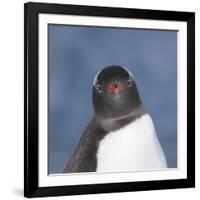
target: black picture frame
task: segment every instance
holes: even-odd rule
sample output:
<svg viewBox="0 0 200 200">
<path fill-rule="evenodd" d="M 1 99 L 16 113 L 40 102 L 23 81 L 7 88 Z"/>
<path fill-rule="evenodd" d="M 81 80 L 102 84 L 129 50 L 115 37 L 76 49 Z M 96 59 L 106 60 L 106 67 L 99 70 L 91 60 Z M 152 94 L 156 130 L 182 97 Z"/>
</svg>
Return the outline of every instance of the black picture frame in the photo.
<svg viewBox="0 0 200 200">
<path fill-rule="evenodd" d="M 24 197 L 39 197 L 65 195 L 74 195 L 98 193 L 123 192 L 130 191 L 156 190 L 165 189 L 195 187 L 195 13 L 191 12 L 164 11 L 156 10 L 132 9 L 122 8 L 100 7 L 90 6 L 72 5 L 37 3 L 28 2 L 24 6 Z M 187 179 L 162 180 L 138 182 L 129 182 L 81 185 L 48 187 L 39 187 L 38 180 L 38 150 L 38 137 L 39 133 L 38 128 L 38 99 L 39 95 L 38 88 L 39 85 L 38 72 L 38 17 L 39 13 L 62 14 L 80 15 L 91 16 L 118 17 L 123 18 L 151 19 L 158 20 L 181 21 L 187 22 Z"/>
</svg>

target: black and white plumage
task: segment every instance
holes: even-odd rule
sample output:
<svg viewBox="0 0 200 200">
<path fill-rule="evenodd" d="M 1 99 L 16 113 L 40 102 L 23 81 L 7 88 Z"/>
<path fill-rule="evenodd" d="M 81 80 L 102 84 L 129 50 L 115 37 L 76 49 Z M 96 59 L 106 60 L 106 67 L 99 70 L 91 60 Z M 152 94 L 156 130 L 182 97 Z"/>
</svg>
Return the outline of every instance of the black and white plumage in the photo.
<svg viewBox="0 0 200 200">
<path fill-rule="evenodd" d="M 166 168 L 167 164 L 166 159 L 156 134 L 153 122 L 149 114 L 145 112 L 143 104 L 140 98 L 136 84 L 130 71 L 120 66 L 108 66 L 98 73 L 94 80 L 93 87 L 93 103 L 94 113 L 90 122 L 86 128 L 74 153 L 64 169 L 63 173 L 88 172 L 101 172 L 124 171 L 131 171 L 143 169 L 153 169 Z"/>
</svg>

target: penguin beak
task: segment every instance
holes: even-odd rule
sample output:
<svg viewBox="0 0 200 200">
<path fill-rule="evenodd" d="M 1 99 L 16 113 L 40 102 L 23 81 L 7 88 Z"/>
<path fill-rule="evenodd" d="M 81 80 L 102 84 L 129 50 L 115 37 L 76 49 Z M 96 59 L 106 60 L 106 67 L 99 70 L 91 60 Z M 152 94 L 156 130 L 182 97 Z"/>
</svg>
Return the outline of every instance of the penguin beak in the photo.
<svg viewBox="0 0 200 200">
<path fill-rule="evenodd" d="M 108 85 L 108 87 L 107 91 L 112 94 L 117 94 L 121 92 L 122 90 L 122 85 L 116 82 L 114 83 L 112 83 Z"/>
</svg>

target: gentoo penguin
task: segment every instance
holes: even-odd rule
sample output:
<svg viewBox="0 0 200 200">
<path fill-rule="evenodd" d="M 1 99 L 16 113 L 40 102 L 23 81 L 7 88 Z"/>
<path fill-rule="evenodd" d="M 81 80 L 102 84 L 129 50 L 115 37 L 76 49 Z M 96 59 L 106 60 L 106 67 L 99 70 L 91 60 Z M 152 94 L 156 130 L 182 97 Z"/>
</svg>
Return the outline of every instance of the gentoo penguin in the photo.
<svg viewBox="0 0 200 200">
<path fill-rule="evenodd" d="M 120 66 L 113 65 L 105 68 L 97 74 L 94 80 L 92 92 L 94 113 L 92 118 L 85 130 L 74 153 L 64 169 L 63 173 L 90 172 L 111 172 L 130 171 L 150 169 L 159 169 L 167 167 L 166 159 L 156 134 L 153 122 L 149 114 L 145 110 L 137 89 L 136 83 L 133 76 L 130 71 Z"/>
</svg>

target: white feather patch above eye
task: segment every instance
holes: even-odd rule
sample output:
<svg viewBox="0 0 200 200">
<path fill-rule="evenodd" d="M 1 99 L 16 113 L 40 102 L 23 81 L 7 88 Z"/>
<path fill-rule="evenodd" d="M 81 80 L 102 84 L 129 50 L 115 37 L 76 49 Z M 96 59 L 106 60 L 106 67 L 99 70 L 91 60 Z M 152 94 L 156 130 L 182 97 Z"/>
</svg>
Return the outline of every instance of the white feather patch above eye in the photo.
<svg viewBox="0 0 200 200">
<path fill-rule="evenodd" d="M 99 71 L 94 78 L 93 82 L 93 86 L 96 86 L 97 80 L 98 82 L 98 77 L 101 72 L 102 71 Z M 129 75 L 130 79 L 133 79 L 133 75 L 130 70 L 124 67 L 123 67 L 127 72 Z"/>
<path fill-rule="evenodd" d="M 98 75 L 99 75 L 101 71 L 99 71 L 94 78 L 93 82 L 93 86 L 95 86 L 98 80 L 96 79 L 98 79 Z"/>
<path fill-rule="evenodd" d="M 128 73 L 130 78 L 133 79 L 133 75 L 130 70 L 124 67 L 123 67 Z"/>
</svg>

